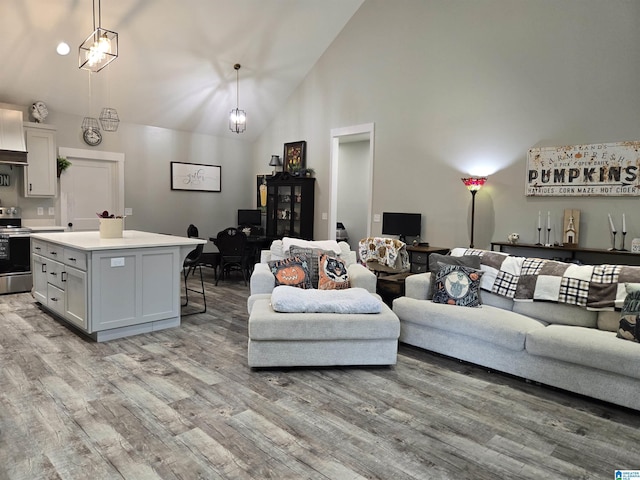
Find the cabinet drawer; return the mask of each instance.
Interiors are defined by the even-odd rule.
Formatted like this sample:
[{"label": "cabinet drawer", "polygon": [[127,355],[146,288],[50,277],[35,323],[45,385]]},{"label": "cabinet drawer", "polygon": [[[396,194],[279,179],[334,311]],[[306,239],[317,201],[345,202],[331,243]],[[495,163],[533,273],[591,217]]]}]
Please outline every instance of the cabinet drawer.
[{"label": "cabinet drawer", "polygon": [[428,271],[428,266],[425,264],[423,264],[411,263],[411,267],[410,271],[413,273],[423,273]]},{"label": "cabinet drawer", "polygon": [[31,245],[32,249],[32,252],[39,255],[45,255],[46,253],[46,244],[40,240],[32,239]]},{"label": "cabinet drawer", "polygon": [[46,251],[44,255],[49,258],[60,261],[64,260],[63,259],[63,254],[64,248],[58,245],[47,243],[46,246]]},{"label": "cabinet drawer", "polygon": [[47,263],[46,273],[47,277],[47,282],[58,287],[59,288],[64,290],[64,265],[56,261],[50,260]]},{"label": "cabinet drawer", "polygon": [[55,286],[56,285],[49,284],[47,288],[47,305],[50,309],[63,316],[65,311],[65,292],[61,289]]},{"label": "cabinet drawer", "polygon": [[77,250],[68,248],[64,248],[64,258],[63,260],[66,265],[69,265],[84,271],[86,271],[87,267],[87,256],[84,252]]},{"label": "cabinet drawer", "polygon": [[415,263],[425,265],[427,265],[428,261],[428,254],[419,252],[411,252],[411,256],[410,254],[411,259],[410,260],[412,264]]}]

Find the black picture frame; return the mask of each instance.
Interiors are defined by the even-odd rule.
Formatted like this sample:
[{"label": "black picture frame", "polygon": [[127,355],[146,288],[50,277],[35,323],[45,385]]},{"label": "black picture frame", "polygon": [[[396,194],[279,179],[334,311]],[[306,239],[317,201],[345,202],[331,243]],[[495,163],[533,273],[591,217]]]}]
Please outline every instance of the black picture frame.
[{"label": "black picture frame", "polygon": [[283,166],[283,171],[285,172],[294,173],[306,168],[306,141],[299,141],[295,142],[284,143]]}]

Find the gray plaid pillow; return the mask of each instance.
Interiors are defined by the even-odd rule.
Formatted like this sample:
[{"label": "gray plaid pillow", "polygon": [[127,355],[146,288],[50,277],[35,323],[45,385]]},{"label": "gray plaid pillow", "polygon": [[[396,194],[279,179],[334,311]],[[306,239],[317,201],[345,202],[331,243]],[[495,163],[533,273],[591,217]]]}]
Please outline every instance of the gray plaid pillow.
[{"label": "gray plaid pillow", "polygon": [[292,245],[289,250],[290,256],[306,255],[309,262],[311,281],[313,288],[318,288],[319,278],[319,259],[320,255],[325,254],[334,257],[336,256],[335,252],[311,248]]}]

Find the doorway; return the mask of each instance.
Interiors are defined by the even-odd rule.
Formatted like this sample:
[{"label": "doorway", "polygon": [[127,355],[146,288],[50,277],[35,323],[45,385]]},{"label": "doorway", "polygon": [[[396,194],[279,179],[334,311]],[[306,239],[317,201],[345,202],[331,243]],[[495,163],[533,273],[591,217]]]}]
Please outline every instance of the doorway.
[{"label": "doorway", "polygon": [[330,195],[328,235],[328,239],[336,239],[336,227],[338,222],[343,224],[347,231],[349,244],[352,250],[357,251],[359,240],[370,236],[371,229],[373,178],[374,144],[374,123],[365,124],[331,130],[331,136]]},{"label": "doorway", "polygon": [[60,176],[60,202],[61,224],[74,231],[99,230],[99,220],[96,214],[105,210],[116,215],[124,215],[124,153],[119,153],[59,147],[59,155],[67,158],[73,164]]}]

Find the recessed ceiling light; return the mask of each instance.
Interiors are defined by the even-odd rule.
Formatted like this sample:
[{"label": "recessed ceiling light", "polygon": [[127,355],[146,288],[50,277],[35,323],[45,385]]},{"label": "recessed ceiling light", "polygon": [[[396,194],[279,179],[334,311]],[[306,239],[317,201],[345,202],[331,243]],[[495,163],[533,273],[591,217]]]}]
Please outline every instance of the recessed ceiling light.
[{"label": "recessed ceiling light", "polygon": [[70,48],[68,44],[64,42],[60,42],[57,46],[56,50],[59,55],[64,55],[62,56],[69,54],[70,50]]}]

